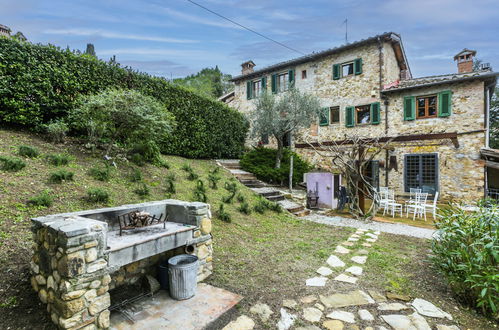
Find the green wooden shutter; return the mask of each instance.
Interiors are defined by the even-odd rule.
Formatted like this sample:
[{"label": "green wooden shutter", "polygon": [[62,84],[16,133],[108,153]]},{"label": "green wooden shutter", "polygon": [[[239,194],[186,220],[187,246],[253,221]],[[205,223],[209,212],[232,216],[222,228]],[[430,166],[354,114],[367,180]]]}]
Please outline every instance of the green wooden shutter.
[{"label": "green wooden shutter", "polygon": [[275,74],[274,73],[271,77],[271,85],[272,93],[277,93],[277,75]]},{"label": "green wooden shutter", "polygon": [[333,67],[333,80],[337,80],[340,79],[340,64],[334,64]]},{"label": "green wooden shutter", "polygon": [[293,87],[294,86],[295,78],[295,71],[294,69],[290,69],[288,72],[288,79],[289,87]]},{"label": "green wooden shutter", "polygon": [[374,102],[376,103],[372,103],[370,108],[371,116],[371,124],[379,124],[380,122],[380,103],[378,102]]},{"label": "green wooden shutter", "polygon": [[265,76],[261,78],[262,92],[265,92],[267,88],[267,77]]},{"label": "green wooden shutter", "polygon": [[359,58],[354,60],[354,71],[355,75],[363,74],[362,73],[362,58]]},{"label": "green wooden shutter", "polygon": [[355,108],[352,106],[345,108],[345,119],[346,127],[354,127],[355,123],[355,118],[354,114]]},{"label": "green wooden shutter", "polygon": [[415,97],[413,96],[407,96],[409,97],[404,97],[404,120],[408,121],[413,120],[415,120]]},{"label": "green wooden shutter", "polygon": [[447,117],[451,115],[451,98],[452,92],[450,91],[443,91],[438,94],[438,116],[441,117]]},{"label": "green wooden shutter", "polygon": [[320,112],[320,116],[319,125],[322,126],[328,126],[329,124],[329,108],[325,107],[327,108],[322,108]]},{"label": "green wooden shutter", "polygon": [[247,98],[249,101],[252,97],[252,83],[251,81],[247,81]]}]

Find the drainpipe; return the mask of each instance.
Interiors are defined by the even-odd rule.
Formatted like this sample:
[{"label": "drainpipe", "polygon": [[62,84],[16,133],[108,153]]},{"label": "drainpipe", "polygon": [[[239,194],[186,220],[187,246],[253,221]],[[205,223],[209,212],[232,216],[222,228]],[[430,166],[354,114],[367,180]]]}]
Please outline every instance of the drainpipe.
[{"label": "drainpipe", "polygon": [[487,148],[489,148],[490,138],[490,93],[491,85],[486,87],[485,107],[485,119],[486,123],[485,128],[486,133],[485,146]]}]

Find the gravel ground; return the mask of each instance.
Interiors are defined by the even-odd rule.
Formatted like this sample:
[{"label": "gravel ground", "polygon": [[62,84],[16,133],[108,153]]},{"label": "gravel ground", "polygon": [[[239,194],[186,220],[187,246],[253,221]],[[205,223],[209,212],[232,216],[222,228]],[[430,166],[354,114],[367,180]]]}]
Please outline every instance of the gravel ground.
[{"label": "gravel ground", "polygon": [[316,214],[312,214],[301,218],[307,220],[323,224],[335,226],[371,229],[375,231],[385,232],[392,234],[410,236],[414,237],[431,239],[435,232],[435,230],[411,226],[403,224],[396,224],[371,221],[366,222],[337,216],[334,217]]}]

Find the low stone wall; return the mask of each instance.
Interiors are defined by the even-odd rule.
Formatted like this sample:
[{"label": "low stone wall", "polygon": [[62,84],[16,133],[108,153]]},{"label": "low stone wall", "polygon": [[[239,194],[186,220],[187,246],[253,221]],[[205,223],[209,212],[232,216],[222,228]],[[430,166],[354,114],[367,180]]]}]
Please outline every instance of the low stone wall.
[{"label": "low stone wall", "polygon": [[[200,265],[198,275],[198,281],[202,281],[212,273],[212,256],[211,215],[207,204],[165,200],[164,203],[166,208],[170,207],[175,217],[174,221],[188,227],[188,239],[183,241],[175,239],[176,245],[155,255],[136,260],[120,267],[109,265],[109,256],[112,246],[108,246],[108,222],[92,219],[84,216],[90,214],[96,214],[100,211],[105,212],[115,212],[122,210],[152,207],[157,208],[162,202],[154,202],[109,209],[87,211],[43,217],[32,219],[32,227],[34,243],[31,265],[32,276],[31,282],[41,301],[46,304],[52,320],[61,329],[105,329],[109,327],[109,307],[111,303],[109,289],[136,282],[147,274],[156,275],[158,264],[172,256],[184,253],[198,255]],[[186,234],[185,229],[179,237],[184,238]]]}]

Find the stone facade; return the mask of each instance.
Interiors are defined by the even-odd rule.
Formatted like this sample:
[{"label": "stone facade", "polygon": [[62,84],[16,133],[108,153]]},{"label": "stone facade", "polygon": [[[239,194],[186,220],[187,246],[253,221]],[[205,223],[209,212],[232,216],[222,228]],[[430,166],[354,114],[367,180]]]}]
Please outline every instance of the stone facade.
[{"label": "stone facade", "polygon": [[[189,236],[174,236],[175,244],[172,248],[158,237],[145,240],[143,244],[153,241],[156,246],[165,246],[156,254],[140,259],[130,255],[132,261],[122,266],[115,266],[110,259],[111,253],[119,253],[119,249],[113,246],[109,238],[113,224],[89,218],[89,216],[98,217],[96,210],[49,216],[32,219],[33,224],[32,228],[34,241],[31,269],[32,273],[31,282],[33,288],[47,308],[55,325],[62,329],[108,329],[109,325],[111,298],[109,291],[123,285],[135,283],[146,275],[156,276],[159,263],[166,261],[170,257],[185,253],[196,255],[199,259],[198,281],[202,281],[211,274],[213,252],[211,230],[211,216],[208,204],[198,203],[189,203],[171,200],[124,206],[125,209],[146,209],[157,210],[161,205],[172,210],[175,220],[184,223],[182,231]],[[123,207],[103,209],[107,213],[120,211]],[[135,251],[141,251],[138,243]],[[119,260],[124,260],[122,255]]]},{"label": "stone facade", "polygon": [[[267,77],[267,91],[271,92],[270,79],[272,74],[295,69],[295,88],[314,94],[319,98],[323,107],[339,107],[340,121],[323,126],[314,123],[311,128],[295,133],[295,143],[343,140],[349,136],[370,137],[391,137],[413,135],[424,135],[446,133],[457,133],[458,147],[449,139],[435,140],[416,140],[402,143],[393,142],[394,150],[379,155],[379,182],[382,187],[386,185],[395,190],[397,195],[403,195],[407,193],[404,181],[404,155],[415,154],[436,154],[438,158],[438,189],[441,200],[455,200],[474,201],[484,196],[484,164],[480,159],[480,148],[485,147],[485,112],[484,81],[479,79],[463,81],[451,77],[448,82],[424,85],[416,88],[391,89],[384,86],[391,84],[398,85],[409,72],[400,61],[400,48],[396,49],[391,42],[374,41],[370,43],[363,43],[356,47],[346,47],[344,51],[339,51],[306,62],[300,61],[294,66],[292,61],[285,63],[273,72],[262,69],[262,74]],[[446,91],[451,91],[451,115],[447,117],[439,117],[410,120],[404,120],[404,98],[408,96],[417,97],[437,94]],[[372,104],[379,102],[380,107],[380,120],[378,124],[356,124],[352,127],[346,127],[346,108]],[[242,76],[235,78],[235,97],[230,105],[247,115],[255,108],[255,99],[247,100],[246,89],[246,79]],[[362,58],[362,73],[334,79],[332,71],[333,65],[352,61],[357,58]],[[311,149],[296,150],[320,169],[337,172],[331,165],[329,159],[321,157]],[[384,166],[389,157],[395,157],[397,165],[389,170]],[[252,80],[259,80],[258,71],[250,76]],[[307,70],[307,79],[302,79],[302,70]],[[268,146],[275,147],[275,142],[271,138]],[[249,139],[248,144],[255,144],[255,140]]]}]

